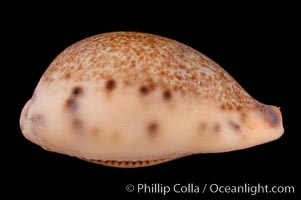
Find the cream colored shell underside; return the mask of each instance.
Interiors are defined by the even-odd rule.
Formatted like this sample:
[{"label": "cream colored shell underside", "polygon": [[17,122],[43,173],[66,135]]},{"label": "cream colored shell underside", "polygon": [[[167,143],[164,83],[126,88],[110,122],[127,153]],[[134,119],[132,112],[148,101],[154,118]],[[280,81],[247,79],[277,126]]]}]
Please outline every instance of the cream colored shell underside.
[{"label": "cream colored shell underside", "polygon": [[[229,122],[230,120],[241,125],[241,113],[233,111],[221,112],[218,104],[202,99],[189,99],[178,101],[182,97],[175,93],[170,101],[166,102],[162,97],[162,92],[159,88],[146,96],[141,96],[138,86],[125,88],[121,83],[110,93],[106,93],[103,87],[92,86],[88,83],[78,82],[74,85],[65,83],[50,86],[42,85],[35,98],[30,109],[28,115],[44,113],[46,121],[44,125],[37,130],[33,131],[29,139],[52,151],[63,152],[69,155],[89,159],[125,161],[137,161],[164,159],[171,157],[179,157],[184,154],[228,151],[252,146],[258,143],[256,135],[260,137],[262,143],[270,140],[273,135],[268,133],[274,130],[269,130],[267,125],[263,123],[260,113],[253,111],[248,111],[248,121],[235,133]],[[76,112],[71,113],[66,110],[65,104],[70,95],[73,87],[78,85],[82,86],[84,93],[77,99],[78,107]],[[156,123],[158,127],[155,133],[149,133],[148,126],[152,123]],[[73,122],[74,118],[81,121],[81,127],[76,127]],[[218,124],[220,130],[215,131]],[[248,134],[256,129],[256,133]],[[106,83],[101,81],[100,86]]]}]

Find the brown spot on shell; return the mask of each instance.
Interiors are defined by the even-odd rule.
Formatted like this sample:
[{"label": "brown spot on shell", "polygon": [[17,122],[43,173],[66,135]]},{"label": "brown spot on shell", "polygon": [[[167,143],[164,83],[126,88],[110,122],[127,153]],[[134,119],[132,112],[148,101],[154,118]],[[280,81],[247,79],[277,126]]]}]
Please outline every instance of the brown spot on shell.
[{"label": "brown spot on shell", "polygon": [[281,122],[281,114],[279,109],[274,106],[267,106],[263,109],[262,113],[263,111],[264,118],[267,123],[272,127],[277,127]]},{"label": "brown spot on shell", "polygon": [[109,91],[111,91],[115,89],[116,85],[116,84],[115,80],[111,79],[107,81],[105,85],[105,88]]},{"label": "brown spot on shell", "polygon": [[217,133],[221,130],[221,125],[217,122],[216,122],[213,127],[213,131]]},{"label": "brown spot on shell", "polygon": [[82,120],[81,120],[78,118],[74,118],[72,121],[72,126],[79,132],[81,132],[83,129],[83,124]]},{"label": "brown spot on shell", "polygon": [[201,123],[200,123],[198,127],[199,131],[203,132],[206,131],[207,127],[207,123],[203,122]]},{"label": "brown spot on shell", "polygon": [[148,87],[144,86],[142,86],[142,88],[141,86],[139,90],[142,95],[147,95],[150,91]]},{"label": "brown spot on shell", "polygon": [[72,95],[77,96],[79,96],[83,94],[83,89],[79,86],[75,86],[77,87],[74,87],[72,91]]},{"label": "brown spot on shell", "polygon": [[153,122],[149,124],[147,128],[149,134],[152,136],[156,135],[158,131],[159,127],[157,123],[155,122]]},{"label": "brown spot on shell", "polygon": [[121,136],[122,137],[119,131],[115,130],[115,132],[114,130],[111,136],[111,138],[113,141],[117,141],[120,140]]},{"label": "brown spot on shell", "polygon": [[73,97],[71,97],[67,99],[65,105],[65,106],[69,111],[74,112],[78,109],[78,104],[75,98]]},{"label": "brown spot on shell", "polygon": [[90,131],[92,135],[98,136],[99,132],[100,134],[100,130],[97,126],[93,126],[95,127],[92,127]]},{"label": "brown spot on shell", "polygon": [[78,109],[78,106],[77,97],[82,95],[83,94],[83,90],[82,87],[78,86],[77,86],[73,88],[71,92],[71,96],[66,100],[65,106],[69,111],[74,112]]},{"label": "brown spot on shell", "polygon": [[230,127],[231,128],[235,131],[240,132],[241,127],[240,126],[239,124],[231,120],[229,120],[228,123]]},{"label": "brown spot on shell", "polygon": [[171,100],[172,96],[171,92],[169,90],[165,90],[167,91],[164,91],[163,96],[164,100],[168,100],[167,101]]}]

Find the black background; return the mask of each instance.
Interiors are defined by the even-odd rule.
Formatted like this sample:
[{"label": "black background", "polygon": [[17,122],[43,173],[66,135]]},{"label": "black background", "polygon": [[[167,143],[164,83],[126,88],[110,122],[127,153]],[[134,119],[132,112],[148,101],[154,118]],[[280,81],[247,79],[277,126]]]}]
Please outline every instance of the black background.
[{"label": "black background", "polygon": [[[222,185],[260,184],[277,185],[295,185],[295,193],[298,193],[297,179],[300,157],[297,147],[298,124],[294,114],[299,108],[291,101],[299,86],[296,69],[300,66],[296,61],[299,52],[293,48],[298,47],[297,32],[298,19],[293,6],[285,5],[253,5],[234,7],[230,10],[220,6],[196,6],[195,9],[184,7],[180,9],[164,8],[159,4],[152,7],[140,5],[140,9],[127,9],[121,4],[118,11],[114,6],[92,5],[74,10],[70,7],[63,8],[56,4],[51,8],[47,5],[39,5],[38,9],[27,5],[30,9],[21,7],[12,10],[5,18],[3,31],[5,35],[2,39],[5,46],[5,53],[3,59],[8,61],[2,78],[5,94],[3,99],[9,101],[4,106],[5,117],[4,126],[8,126],[2,141],[3,165],[8,167],[4,170],[5,184],[8,189],[15,189],[9,194],[14,195],[22,190],[22,195],[41,198],[40,192],[47,196],[59,197],[64,194],[71,197],[81,194],[101,199],[114,198],[120,194],[125,198],[142,199],[147,195],[126,192],[125,188],[126,184],[151,183],[159,183],[168,185],[193,183],[197,185],[216,183]],[[132,169],[119,169],[96,165],[63,155],[48,152],[28,141],[23,137],[19,128],[19,116],[22,108],[31,95],[42,74],[50,63],[60,52],[73,43],[92,35],[112,31],[138,31],[156,34],[178,40],[200,51],[218,63],[225,69],[255,98],[264,103],[281,107],[285,132],[279,140],[252,148],[228,153],[196,155],[151,167]],[[174,197],[188,199],[206,199],[206,197],[223,198],[222,194],[208,194],[179,194]],[[290,199],[297,196],[292,194],[275,194],[273,195],[257,195],[255,199],[268,198]],[[225,195],[229,197],[245,198],[251,195]],[[155,198],[164,198],[160,193]]]}]

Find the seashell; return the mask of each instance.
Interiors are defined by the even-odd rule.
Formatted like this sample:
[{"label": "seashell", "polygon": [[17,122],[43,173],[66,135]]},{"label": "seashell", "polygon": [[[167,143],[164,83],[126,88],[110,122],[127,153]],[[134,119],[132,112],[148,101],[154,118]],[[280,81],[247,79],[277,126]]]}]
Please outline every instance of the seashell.
[{"label": "seashell", "polygon": [[27,102],[21,113],[20,124],[23,135],[29,140],[41,146],[47,150],[64,154],[99,164],[116,167],[142,167],[161,163],[192,154],[225,152],[247,148],[274,140],[280,137],[284,132],[281,113],[277,107],[263,104],[254,99],[223,69],[213,61],[201,53],[177,41],[151,34],[131,32],[114,32],[93,36],[78,42],[65,49],[50,65],[40,80],[31,99]]}]

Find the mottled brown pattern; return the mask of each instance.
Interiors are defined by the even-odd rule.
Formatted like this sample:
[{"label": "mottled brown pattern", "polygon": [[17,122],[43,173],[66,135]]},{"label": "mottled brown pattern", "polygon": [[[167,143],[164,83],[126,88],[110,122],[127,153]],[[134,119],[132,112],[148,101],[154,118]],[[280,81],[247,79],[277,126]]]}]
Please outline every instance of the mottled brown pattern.
[{"label": "mottled brown pattern", "polygon": [[[254,101],[229,74],[213,61],[201,53],[185,45],[174,40],[150,34],[130,32],[115,32],[97,35],[78,42],[72,45],[62,52],[51,64],[43,76],[43,80],[50,83],[54,80],[79,81],[86,81],[100,83],[100,80],[110,80],[114,79],[126,82],[130,85],[145,83],[147,85],[151,84],[155,87],[172,89],[172,92],[177,92],[182,95],[189,94],[220,103],[222,110],[228,110],[246,108],[253,108]],[[113,90],[116,86],[115,82],[106,82],[106,90]]]},{"label": "mottled brown pattern", "polygon": [[71,76],[71,74],[70,73],[66,73],[64,76],[65,79],[69,79]]}]

